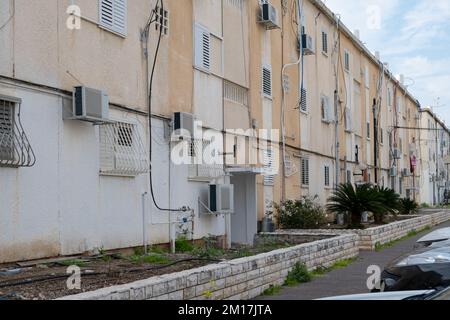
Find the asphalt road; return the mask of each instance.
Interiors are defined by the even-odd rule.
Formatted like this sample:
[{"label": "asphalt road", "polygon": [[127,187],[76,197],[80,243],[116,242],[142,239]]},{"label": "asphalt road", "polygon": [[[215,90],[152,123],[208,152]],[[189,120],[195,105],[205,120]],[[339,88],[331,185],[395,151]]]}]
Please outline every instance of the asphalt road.
[{"label": "asphalt road", "polygon": [[[320,277],[315,278],[313,281],[294,287],[283,287],[280,293],[274,296],[266,296],[255,298],[258,300],[310,300],[333,296],[354,294],[369,293],[366,283],[369,276],[367,272],[368,267],[372,265],[380,266],[382,271],[388,263],[397,258],[414,250],[414,246],[417,240],[431,231],[429,231],[403,241],[390,248],[385,249],[379,252],[371,251],[361,251],[357,261],[345,268],[334,270]],[[433,230],[445,227],[450,227],[450,221],[433,228]]]}]

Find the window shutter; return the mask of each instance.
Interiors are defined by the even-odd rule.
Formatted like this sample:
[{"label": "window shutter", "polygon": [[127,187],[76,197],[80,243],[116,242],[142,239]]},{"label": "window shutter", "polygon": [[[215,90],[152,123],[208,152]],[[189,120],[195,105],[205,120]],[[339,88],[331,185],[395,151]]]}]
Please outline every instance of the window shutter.
[{"label": "window shutter", "polygon": [[328,36],[326,32],[322,31],[322,50],[324,53],[328,53]]},{"label": "window shutter", "polygon": [[302,88],[301,90],[300,105],[300,110],[306,113],[308,111],[307,104],[307,92],[306,88]]},{"label": "window shutter", "polygon": [[271,149],[268,149],[264,151],[264,160],[263,158],[264,164],[264,185],[267,186],[274,186],[275,182],[275,176],[273,173],[274,169],[274,165],[273,152]]},{"label": "window shutter", "polygon": [[267,97],[272,97],[272,71],[270,66],[263,66],[262,75],[262,85],[263,95]]},{"label": "window shutter", "polygon": [[118,33],[125,36],[127,33],[127,0],[99,0],[99,5],[100,25],[107,29]]},{"label": "window shutter", "polygon": [[195,60],[195,66],[205,71],[210,71],[211,63],[211,37],[210,32],[206,28],[202,26],[197,24],[195,27],[195,46],[194,50]]},{"label": "window shutter", "polygon": [[345,68],[346,71],[350,71],[350,53],[347,51],[345,51],[344,58],[345,56],[344,60]]},{"label": "window shutter", "polygon": [[302,185],[308,186],[309,184],[309,159],[305,158],[303,158],[302,161]]},{"label": "window shutter", "polygon": [[325,186],[330,186],[330,168],[329,166],[325,166],[324,170],[324,174]]}]

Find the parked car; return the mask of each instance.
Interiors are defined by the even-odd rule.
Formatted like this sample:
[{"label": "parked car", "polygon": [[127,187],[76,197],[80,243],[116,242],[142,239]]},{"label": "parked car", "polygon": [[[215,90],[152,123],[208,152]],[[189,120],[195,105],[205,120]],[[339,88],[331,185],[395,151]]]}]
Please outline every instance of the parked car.
[{"label": "parked car", "polygon": [[414,252],[401,257],[395,260],[385,268],[381,276],[380,287],[380,291],[400,291],[417,290],[442,289],[450,286],[450,228],[443,228],[430,233],[423,237],[417,241],[417,247]]}]

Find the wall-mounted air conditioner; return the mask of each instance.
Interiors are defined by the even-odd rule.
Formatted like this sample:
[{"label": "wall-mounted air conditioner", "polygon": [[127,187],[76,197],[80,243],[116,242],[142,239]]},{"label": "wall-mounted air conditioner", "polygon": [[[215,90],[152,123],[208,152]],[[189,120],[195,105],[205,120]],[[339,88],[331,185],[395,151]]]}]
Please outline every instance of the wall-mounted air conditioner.
[{"label": "wall-mounted air conditioner", "polygon": [[73,115],[72,119],[93,122],[109,122],[109,98],[107,94],[103,91],[82,86],[74,87],[73,96]]},{"label": "wall-mounted air conditioner", "polygon": [[409,169],[402,169],[402,173],[401,171],[402,177],[407,177],[411,176],[411,174]]},{"label": "wall-mounted air conditioner", "polygon": [[213,213],[219,214],[232,213],[234,212],[234,186],[230,184],[210,184],[209,187],[209,198],[208,202],[209,210]]},{"label": "wall-mounted air conditioner", "polygon": [[389,176],[392,177],[397,177],[397,167],[393,166],[395,167],[391,167],[389,171]]},{"label": "wall-mounted air conditioner", "polygon": [[315,54],[314,43],[312,37],[307,34],[302,34],[301,37],[298,42],[297,46],[297,50],[300,51],[300,40],[301,40],[302,47],[303,49],[304,55],[313,55]]},{"label": "wall-mounted air conditioner", "polygon": [[193,114],[189,113],[180,112],[176,112],[175,114],[174,112],[173,123],[173,131],[174,137],[178,139],[189,138],[194,138],[194,136],[195,118]]},{"label": "wall-mounted air conditioner", "polygon": [[268,30],[280,28],[278,20],[278,14],[276,8],[269,3],[264,3],[262,4],[261,5],[261,11],[260,15],[259,20],[258,22],[265,25]]}]

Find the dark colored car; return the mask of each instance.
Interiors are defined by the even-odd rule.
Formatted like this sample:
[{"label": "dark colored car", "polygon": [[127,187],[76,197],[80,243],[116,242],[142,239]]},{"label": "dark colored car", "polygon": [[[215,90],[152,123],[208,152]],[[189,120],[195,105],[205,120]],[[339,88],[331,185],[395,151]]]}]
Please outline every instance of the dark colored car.
[{"label": "dark colored car", "polygon": [[380,284],[381,291],[429,290],[434,289],[440,290],[450,286],[450,240],[446,240],[442,239],[442,230],[434,234],[440,234],[439,239],[433,242],[433,233],[427,235],[424,241],[419,240],[418,247],[415,252],[401,257],[390,264],[382,273]]}]

